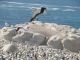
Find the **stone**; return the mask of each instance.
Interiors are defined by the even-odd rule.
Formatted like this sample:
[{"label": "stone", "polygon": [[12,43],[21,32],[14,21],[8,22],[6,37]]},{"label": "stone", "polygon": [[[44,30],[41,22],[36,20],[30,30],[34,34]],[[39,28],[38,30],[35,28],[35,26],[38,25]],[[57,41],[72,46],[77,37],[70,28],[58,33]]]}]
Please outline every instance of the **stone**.
[{"label": "stone", "polygon": [[33,32],[42,34],[46,36],[47,37],[49,37],[56,34],[57,33],[58,33],[56,29],[54,27],[45,25],[33,24],[29,24],[28,26],[27,24],[28,30],[33,31]]},{"label": "stone", "polygon": [[43,35],[39,33],[34,33],[31,40],[29,41],[34,45],[42,45],[46,43],[46,37]]},{"label": "stone", "polygon": [[26,32],[23,32],[19,34],[18,34],[12,38],[14,42],[15,41],[20,42],[25,43],[23,42],[28,41],[32,38],[33,34],[33,33],[29,31],[24,31]]},{"label": "stone", "polygon": [[7,40],[11,41],[13,36],[15,36],[17,33],[15,28],[6,28],[8,29],[3,29],[1,33],[3,38]]},{"label": "stone", "polygon": [[62,46],[61,40],[59,36],[55,35],[55,36],[50,37],[48,41],[47,40],[47,44],[50,48],[51,47],[55,49],[63,49],[63,44]]},{"label": "stone", "polygon": [[63,38],[62,44],[63,42],[63,46],[64,48],[73,52],[78,52],[80,49],[80,36],[74,34],[70,34],[70,36],[64,39]]},{"label": "stone", "polygon": [[13,53],[17,51],[18,50],[17,45],[16,47],[13,43],[9,43],[11,44],[4,45],[2,49],[4,53]]}]

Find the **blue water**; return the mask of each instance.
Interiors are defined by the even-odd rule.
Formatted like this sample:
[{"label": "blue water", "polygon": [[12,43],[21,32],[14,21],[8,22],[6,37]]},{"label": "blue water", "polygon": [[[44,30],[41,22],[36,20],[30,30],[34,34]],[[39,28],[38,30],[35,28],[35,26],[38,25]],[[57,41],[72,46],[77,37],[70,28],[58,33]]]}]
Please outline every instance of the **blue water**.
[{"label": "blue water", "polygon": [[0,1],[0,27],[3,27],[5,22],[9,22],[7,23],[12,24],[14,25],[18,23],[23,23],[29,21],[32,15],[32,8],[44,6],[47,7],[47,13],[43,13],[45,14],[41,16],[39,16],[39,20],[43,22],[51,22],[55,23],[62,24],[70,25],[76,28],[80,28],[80,3],[79,5],[80,1],[79,0],[75,0],[69,1],[71,0],[67,0],[63,1],[65,0],[61,1],[63,0],[56,1],[58,0],[53,1],[55,0],[50,1],[52,0],[47,1],[49,0],[45,1],[47,0],[42,1],[40,0],[41,1],[35,0],[36,1],[30,0],[20,0],[22,1],[18,0],[20,1],[16,0],[18,1],[14,0],[10,1],[11,0],[2,0],[4,1]]}]

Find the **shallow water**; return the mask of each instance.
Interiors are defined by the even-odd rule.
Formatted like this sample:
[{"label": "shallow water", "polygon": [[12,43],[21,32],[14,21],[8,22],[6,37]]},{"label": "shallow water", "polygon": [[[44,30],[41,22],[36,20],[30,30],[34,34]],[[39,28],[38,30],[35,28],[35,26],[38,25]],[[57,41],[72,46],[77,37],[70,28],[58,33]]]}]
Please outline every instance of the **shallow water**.
[{"label": "shallow water", "polygon": [[68,1],[65,2],[67,3],[63,2],[62,4],[58,1],[53,2],[49,1],[46,1],[46,4],[45,2],[44,4],[45,1],[41,2],[42,1],[38,1],[34,2],[30,0],[31,1],[26,1],[25,3],[25,0],[23,2],[21,1],[17,2],[19,1],[15,2],[7,1],[0,1],[0,27],[3,27],[5,22],[8,22],[10,24],[14,24],[12,25],[19,23],[23,23],[29,21],[32,15],[32,8],[36,7],[40,7],[43,6],[47,7],[47,13],[43,14],[45,15],[39,16],[39,19],[37,20],[41,20],[43,22],[52,22],[60,24],[63,24],[70,25],[76,28],[80,28],[80,7],[78,3],[80,3],[78,1],[74,2],[73,0],[71,5],[71,0],[70,2]]}]

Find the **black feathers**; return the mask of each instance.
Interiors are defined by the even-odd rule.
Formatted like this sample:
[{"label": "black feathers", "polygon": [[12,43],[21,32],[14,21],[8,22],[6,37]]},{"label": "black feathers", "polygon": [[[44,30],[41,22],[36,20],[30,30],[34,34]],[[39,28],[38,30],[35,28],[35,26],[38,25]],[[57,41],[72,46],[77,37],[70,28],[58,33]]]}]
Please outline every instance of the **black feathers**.
[{"label": "black feathers", "polygon": [[[30,19],[30,22],[34,21],[36,18],[38,16],[42,14],[43,14],[46,9],[45,7],[41,7],[40,9],[34,9],[37,10],[33,12],[37,14],[33,14],[35,15]],[[38,12],[37,13],[37,11],[38,11]]]}]

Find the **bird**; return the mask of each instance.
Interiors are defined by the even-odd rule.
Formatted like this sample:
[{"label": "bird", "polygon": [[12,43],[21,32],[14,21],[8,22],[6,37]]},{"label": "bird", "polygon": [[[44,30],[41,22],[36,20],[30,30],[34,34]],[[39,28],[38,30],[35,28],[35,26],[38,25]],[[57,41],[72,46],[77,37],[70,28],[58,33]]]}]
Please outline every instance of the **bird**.
[{"label": "bird", "polygon": [[33,21],[36,20],[36,17],[42,14],[43,14],[46,9],[45,7],[39,7],[41,8],[37,8],[33,9],[33,15],[31,19],[30,20],[31,23]]}]

